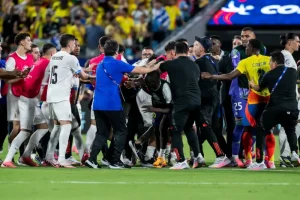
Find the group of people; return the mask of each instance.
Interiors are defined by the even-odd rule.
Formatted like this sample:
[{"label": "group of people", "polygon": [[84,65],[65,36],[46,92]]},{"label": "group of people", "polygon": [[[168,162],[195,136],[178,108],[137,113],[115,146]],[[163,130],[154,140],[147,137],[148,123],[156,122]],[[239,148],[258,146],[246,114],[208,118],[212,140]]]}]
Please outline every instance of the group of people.
[{"label": "group of people", "polygon": [[[60,40],[61,50],[57,52],[55,46],[50,43],[43,45],[41,58],[35,56],[29,34],[20,32],[15,38],[17,51],[9,55],[5,65],[6,70],[0,71],[0,78],[5,80],[8,87],[7,98],[8,102],[7,109],[8,119],[13,125],[9,138],[10,149],[1,167],[16,167],[12,159],[19,148],[25,144],[26,148],[22,152],[18,162],[31,166],[40,166],[30,156],[33,151],[37,151],[42,159],[41,165],[48,166],[72,168],[76,165],[83,165],[93,168],[101,168],[97,158],[101,150],[104,155],[100,163],[114,169],[130,168],[139,162],[144,167],[160,168],[169,166],[173,169],[199,168],[206,166],[203,144],[206,139],[215,153],[216,158],[209,168],[240,167],[252,170],[274,169],[275,138],[271,130],[278,125],[282,127],[280,131],[281,167],[292,167],[300,164],[297,144],[300,132],[296,129],[299,112],[297,83],[298,75],[297,65],[292,55],[300,46],[299,37],[291,32],[280,37],[283,50],[274,52],[266,57],[266,47],[256,38],[253,28],[247,27],[241,31],[241,35],[233,37],[233,49],[231,54],[220,49],[222,45],[220,36],[197,37],[191,46],[185,38],[169,42],[165,47],[165,55],[156,56],[150,47],[145,47],[142,52],[142,59],[132,65],[128,64],[123,55],[124,50],[118,42],[104,35],[99,40],[100,55],[89,60],[84,67],[80,67],[78,58],[80,46],[74,35],[64,34]],[[80,129],[81,119],[78,107],[78,95],[84,84],[92,84],[93,98],[90,103],[91,115],[91,125],[86,135],[86,143],[83,142]],[[182,133],[186,135],[191,154],[189,160],[184,157]],[[73,159],[71,149],[74,137],[80,160]],[[225,121],[227,140],[222,134]],[[58,155],[54,152],[58,148]]]}]

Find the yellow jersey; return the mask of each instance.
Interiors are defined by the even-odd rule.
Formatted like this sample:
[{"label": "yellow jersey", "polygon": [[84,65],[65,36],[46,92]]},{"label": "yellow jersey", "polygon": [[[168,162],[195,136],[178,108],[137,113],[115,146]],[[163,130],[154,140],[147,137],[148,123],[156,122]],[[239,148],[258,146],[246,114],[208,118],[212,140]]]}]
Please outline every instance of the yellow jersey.
[{"label": "yellow jersey", "polygon": [[[266,73],[271,70],[270,65],[270,57],[262,55],[258,54],[260,55],[254,55],[240,61],[236,69],[241,73],[246,75],[248,81],[252,81],[257,85],[259,85],[259,81],[261,80],[265,73]],[[259,92],[255,91],[252,89],[250,90],[257,94],[261,96],[269,96],[270,94],[269,90],[266,88]]]}]

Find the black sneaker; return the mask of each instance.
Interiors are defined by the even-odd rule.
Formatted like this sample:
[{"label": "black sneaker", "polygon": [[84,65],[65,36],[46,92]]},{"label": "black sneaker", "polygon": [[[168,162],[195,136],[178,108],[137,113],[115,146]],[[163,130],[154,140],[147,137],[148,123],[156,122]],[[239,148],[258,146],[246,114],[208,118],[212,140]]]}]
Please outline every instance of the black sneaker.
[{"label": "black sneaker", "polygon": [[85,165],[89,167],[89,168],[93,168],[96,169],[101,168],[97,162],[88,160],[85,162]]},{"label": "black sneaker", "polygon": [[109,166],[110,169],[123,169],[128,168],[129,169],[132,167],[128,165],[126,165],[122,162],[120,161],[116,163],[111,163]]}]

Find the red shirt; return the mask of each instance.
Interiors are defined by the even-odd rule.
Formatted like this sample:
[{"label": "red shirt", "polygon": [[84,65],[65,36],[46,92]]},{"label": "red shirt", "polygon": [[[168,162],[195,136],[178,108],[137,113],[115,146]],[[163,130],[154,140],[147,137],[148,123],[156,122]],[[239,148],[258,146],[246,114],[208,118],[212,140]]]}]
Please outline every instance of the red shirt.
[{"label": "red shirt", "polygon": [[[99,64],[100,63],[102,62],[105,56],[105,55],[103,52],[102,54],[96,57],[91,59],[89,63],[91,66],[91,64],[95,64],[97,65],[93,66],[92,71],[92,75],[96,75],[96,70]],[[122,59],[122,55],[120,54],[118,54],[116,58],[117,60],[121,60]],[[95,87],[96,81],[95,81],[91,82],[91,83],[95,89]]]},{"label": "red shirt", "polygon": [[[8,58],[10,57],[14,59],[15,61],[15,69],[22,71],[26,69],[27,68],[31,68],[34,62],[33,56],[30,54],[25,55],[28,57],[25,60],[19,57],[17,53],[15,52],[8,56]],[[11,84],[11,89],[14,96],[18,97],[22,95],[22,90],[24,82],[24,80],[21,80],[15,83]]]},{"label": "red shirt", "polygon": [[28,98],[33,98],[37,96],[39,94],[43,79],[45,71],[50,61],[51,60],[49,60],[45,58],[42,58],[34,63],[32,68],[28,75],[24,80],[24,83],[22,96],[24,96]]}]

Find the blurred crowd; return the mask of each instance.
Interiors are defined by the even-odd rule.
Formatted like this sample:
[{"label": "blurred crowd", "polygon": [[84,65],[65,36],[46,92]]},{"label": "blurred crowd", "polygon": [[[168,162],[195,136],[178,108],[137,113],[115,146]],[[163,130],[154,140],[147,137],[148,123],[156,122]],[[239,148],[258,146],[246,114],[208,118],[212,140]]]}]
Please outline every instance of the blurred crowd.
[{"label": "blurred crowd", "polygon": [[51,42],[55,44],[59,47],[59,39],[62,34],[67,33],[75,35],[78,39],[82,47],[82,57],[89,58],[94,57],[99,54],[98,45],[98,39],[102,36],[107,35],[125,46],[125,55],[130,60],[140,56],[141,49],[146,46],[150,46],[154,47],[173,31],[181,27],[192,17],[209,3],[209,0],[2,0],[0,15],[0,33],[3,39],[3,51],[4,57],[15,49],[14,38],[17,33],[22,32],[29,32],[34,40],[33,42],[40,46],[47,42]]}]

